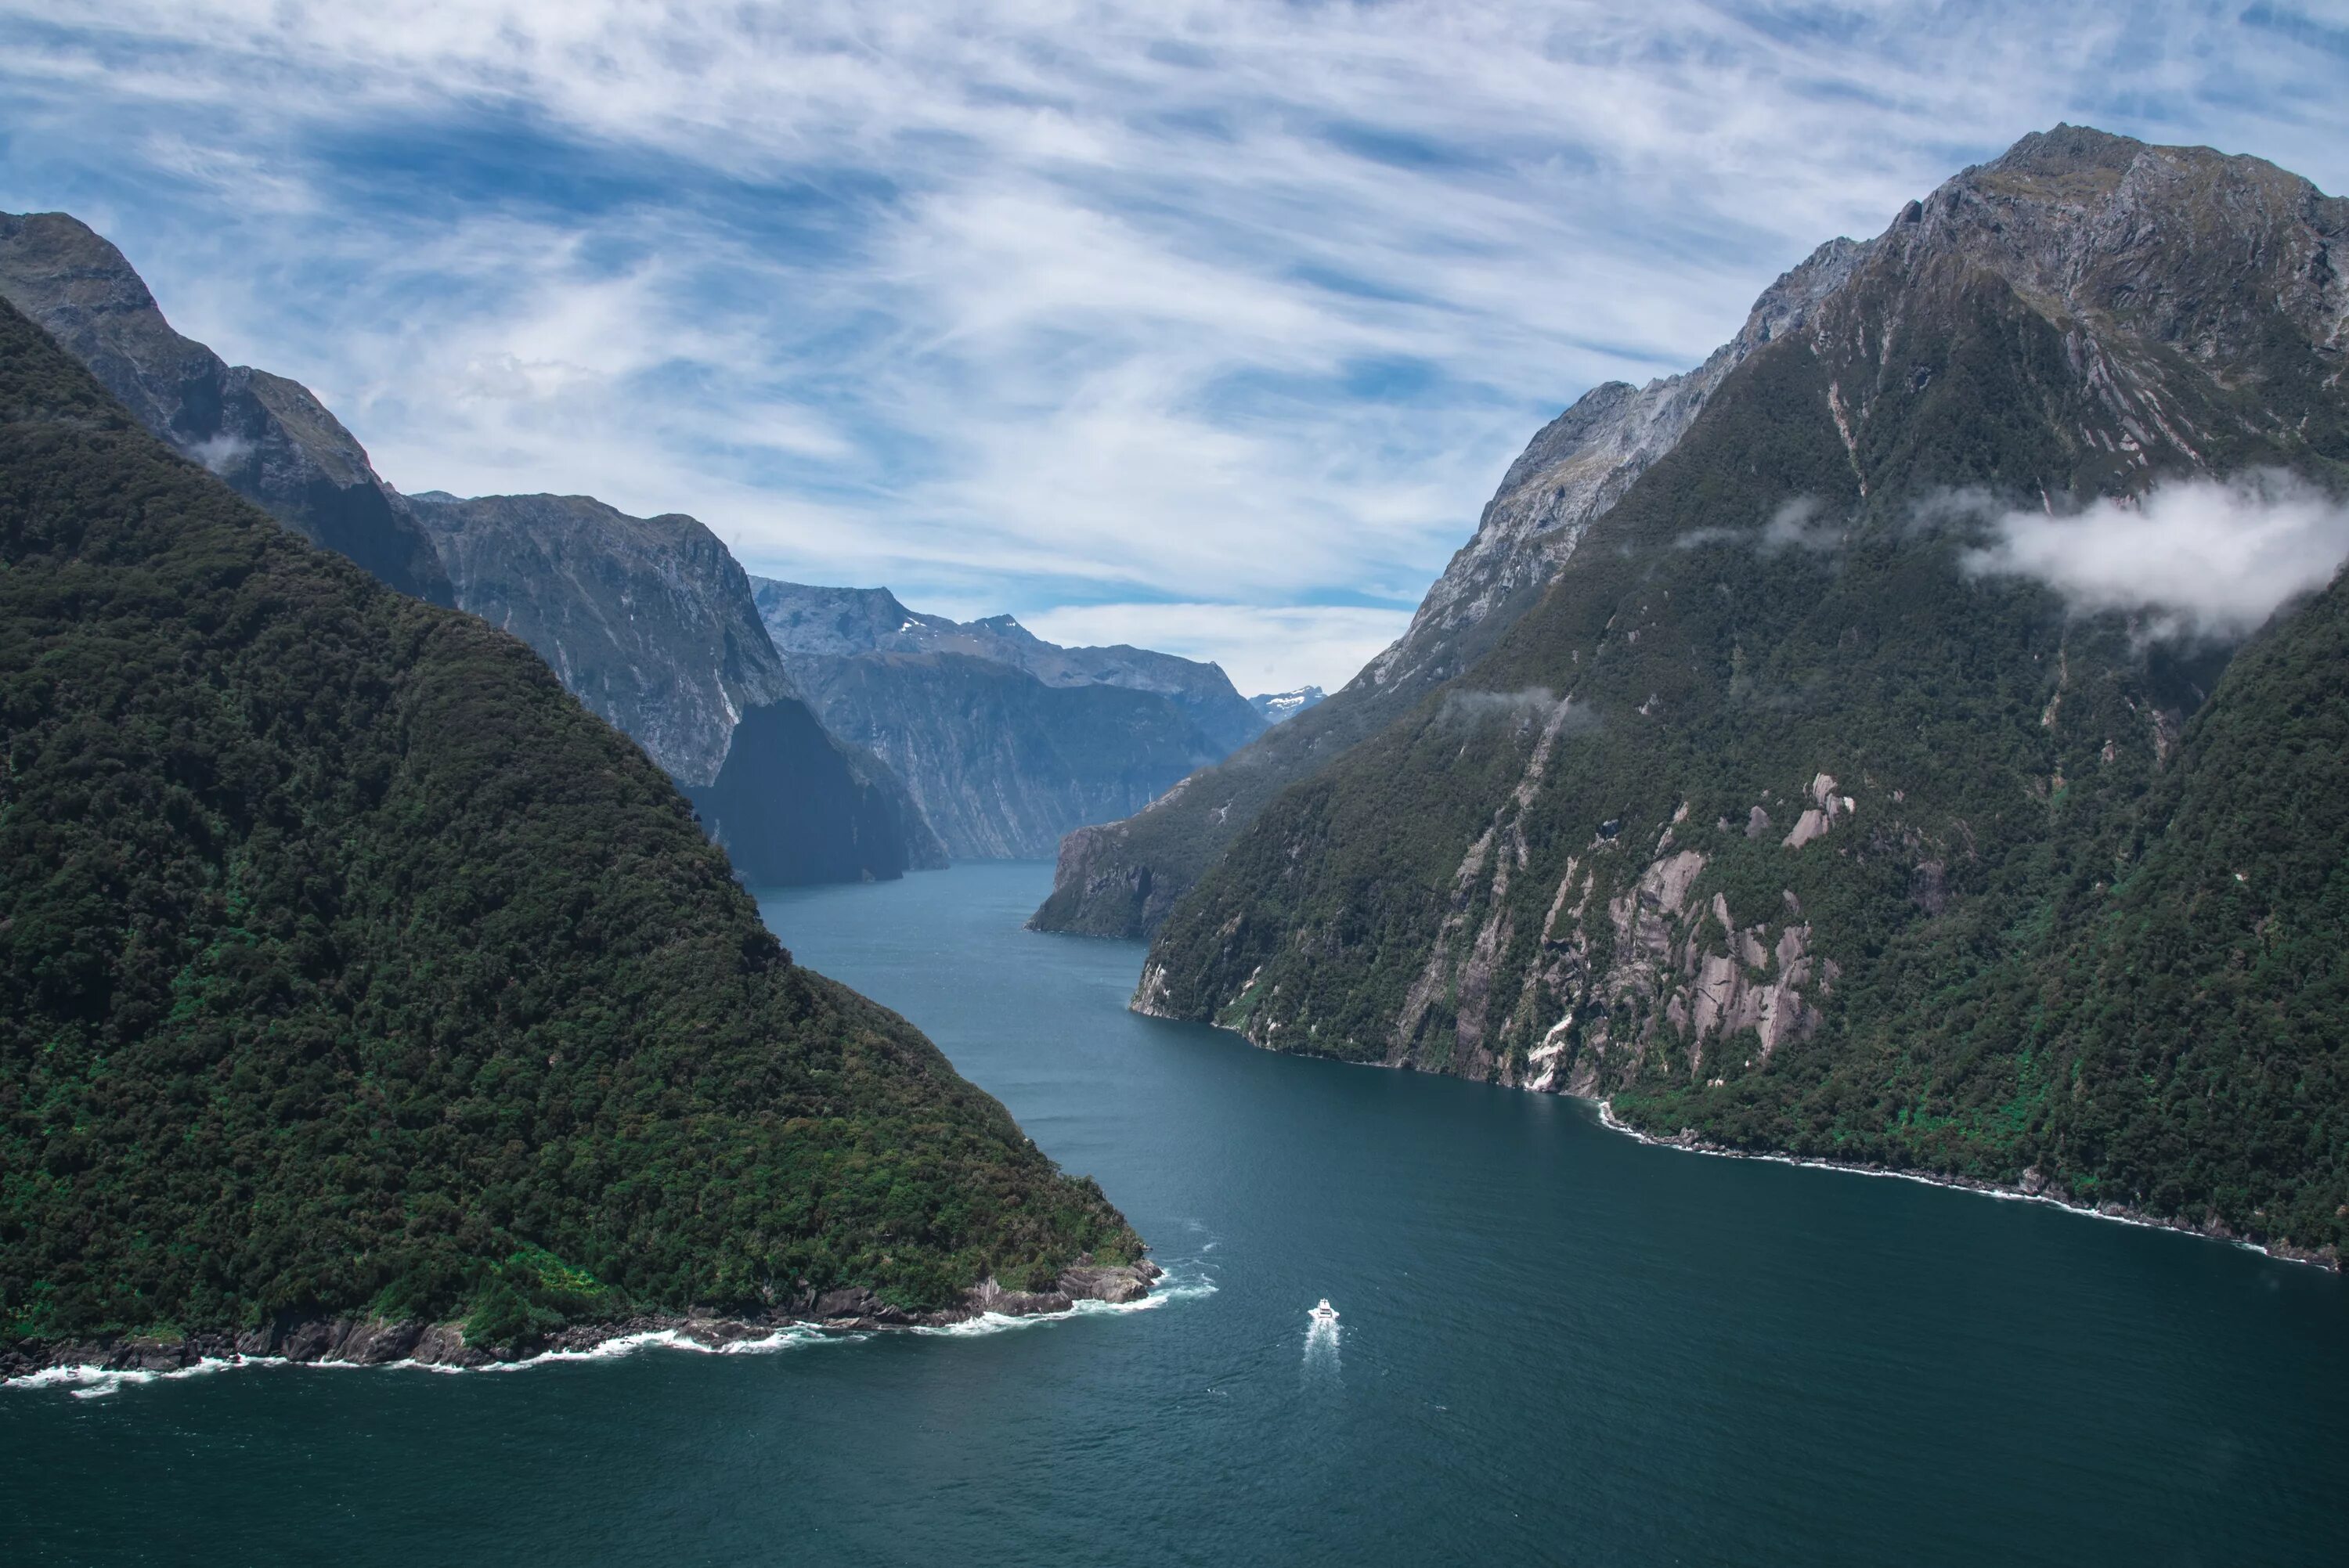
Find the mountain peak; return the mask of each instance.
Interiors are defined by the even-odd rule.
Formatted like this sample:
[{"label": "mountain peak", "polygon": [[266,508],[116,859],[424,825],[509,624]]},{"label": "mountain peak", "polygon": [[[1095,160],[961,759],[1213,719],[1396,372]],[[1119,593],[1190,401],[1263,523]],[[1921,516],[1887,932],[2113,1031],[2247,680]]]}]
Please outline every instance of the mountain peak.
[{"label": "mountain peak", "polygon": [[374,474],[363,448],[324,405],[299,383],[248,366],[230,366],[209,348],[175,332],[130,263],[115,245],[67,213],[0,214],[0,294],[88,368],[147,428],[315,543],[341,553],[397,589],[442,604],[453,603],[453,590],[434,551],[400,499]]}]

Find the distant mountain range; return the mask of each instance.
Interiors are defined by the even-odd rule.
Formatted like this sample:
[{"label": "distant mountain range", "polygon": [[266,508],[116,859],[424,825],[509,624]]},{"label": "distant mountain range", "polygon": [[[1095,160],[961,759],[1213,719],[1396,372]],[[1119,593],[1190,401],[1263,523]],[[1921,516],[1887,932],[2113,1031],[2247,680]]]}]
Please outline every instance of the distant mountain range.
[{"label": "distant mountain range", "polygon": [[1251,706],[1269,722],[1277,724],[1319,705],[1326,698],[1323,689],[1317,686],[1309,686],[1287,692],[1259,694],[1249,699]]},{"label": "distant mountain range", "polygon": [[1217,760],[1265,727],[1265,717],[1238,695],[1218,666],[1128,646],[1065,648],[1037,638],[1008,615],[965,623],[908,610],[888,590],[821,587],[754,578],[754,601],[776,647],[832,731],[881,757],[900,778],[956,859],[1050,858],[1070,829],[1129,814],[1197,767]]},{"label": "distant mountain range", "polygon": [[761,624],[746,575],[716,535],[689,515],[634,518],[589,497],[521,496],[465,499],[429,491],[409,499],[450,573],[460,606],[526,640],[585,703],[632,737],[690,794],[709,828],[753,886],[896,877],[907,869],[945,864],[945,852],[897,778],[868,752],[829,734],[807,706]]}]

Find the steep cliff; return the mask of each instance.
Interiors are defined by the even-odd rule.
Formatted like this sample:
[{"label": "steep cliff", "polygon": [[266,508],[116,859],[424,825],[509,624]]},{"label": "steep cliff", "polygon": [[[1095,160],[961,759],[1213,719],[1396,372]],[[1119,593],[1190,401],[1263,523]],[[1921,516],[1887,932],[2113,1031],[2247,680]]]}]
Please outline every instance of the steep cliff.
[{"label": "steep cliff", "polygon": [[719,540],[698,520],[678,513],[639,519],[585,496],[496,496],[468,499],[429,491],[409,499],[450,573],[460,606],[531,644],[581,701],[636,740],[667,772],[690,788],[712,783],[725,759],[735,726],[745,710],[797,695],[752,606],[748,578]]},{"label": "steep cliff", "polygon": [[297,1355],[333,1330],[461,1319],[469,1354],[520,1354],[566,1330],[645,1313],[968,1310],[1013,1292],[1090,1291],[1139,1243],[1094,1185],[1065,1177],[905,1021],[791,962],[663,773],[561,687],[528,647],[477,619],[393,593],[345,560],[314,549],[163,445],[24,315],[0,304],[0,1374],[129,1334]]},{"label": "steep cliff", "polygon": [[1307,707],[1218,766],[1206,769],[1130,820],[1079,830],[1061,847],[1053,892],[1030,922],[1039,929],[1133,937],[1147,935],[1277,792],[1317,771],[1399,716],[1424,693],[1468,667],[1532,607],[1595,520],[1604,515],[1647,469],[1679,440],[1723,380],[1755,349],[1799,327],[1868,253],[1866,246],[1837,239],[1764,291],[1738,335],[1695,370],[1634,387],[1620,382],[1596,387],[1533,438],[1484,511],[1476,531],[1426,595],[1406,633],[1338,692]]},{"label": "steep cliff", "polygon": [[851,743],[869,748],[903,779],[924,816],[957,859],[1041,858],[1052,854],[1070,828],[1132,813],[1190,771],[1226,754],[1237,733],[1257,734],[1264,723],[1216,666],[1128,647],[1065,649],[1035,638],[1009,616],[962,624],[908,611],[886,590],[828,589],[757,579],[756,599],[770,633],[827,727]]},{"label": "steep cliff", "polygon": [[694,799],[710,830],[753,886],[895,878],[907,869],[944,865],[946,852],[896,775],[865,751],[826,732],[794,686],[761,622],[746,575],[717,536],[689,515],[634,518],[591,498],[541,495],[462,499],[429,491],[409,499],[447,564],[460,606],[526,640],[588,707],[636,740]]},{"label": "steep cliff", "polygon": [[1264,810],[1164,924],[1136,997],[1144,1010],[1222,1021],[1266,1046],[1612,1097],[1635,1126],[2015,1182],[2301,1248],[2337,1246],[2349,1201],[2349,1076],[2338,956],[2349,922],[2336,885],[2349,830],[2328,800],[2349,711],[2335,665],[2342,589],[2283,618],[2233,669],[2222,627],[2179,642],[2172,616],[2065,596],[2064,579],[1998,567],[2016,519],[2144,518],[2168,485],[2205,485],[2210,527],[2252,530],[2287,479],[2213,486],[2209,476],[2294,470],[2320,492],[2349,493],[2349,291],[2331,258],[2349,236],[2349,205],[2268,164],[2059,127],[1910,204],[1807,309],[1723,377],[1678,441],[1586,527],[1545,598],[1465,674]]},{"label": "steep cliff", "polygon": [[842,658],[794,655],[794,668],[826,725],[850,743],[869,748],[905,780],[922,813],[957,860],[1048,858],[1072,825],[1124,815],[1219,753],[1218,747],[1164,696],[1111,685],[1050,686],[1003,663],[960,653],[887,654]]},{"label": "steep cliff", "polygon": [[212,350],[172,331],[144,283],[116,247],[67,213],[0,214],[0,294],[42,327],[95,374],[147,428],[310,541],[352,560],[394,588],[443,605],[453,603],[451,586],[430,544],[398,497],[375,475],[361,447],[313,395],[298,384],[248,366],[227,366]]}]

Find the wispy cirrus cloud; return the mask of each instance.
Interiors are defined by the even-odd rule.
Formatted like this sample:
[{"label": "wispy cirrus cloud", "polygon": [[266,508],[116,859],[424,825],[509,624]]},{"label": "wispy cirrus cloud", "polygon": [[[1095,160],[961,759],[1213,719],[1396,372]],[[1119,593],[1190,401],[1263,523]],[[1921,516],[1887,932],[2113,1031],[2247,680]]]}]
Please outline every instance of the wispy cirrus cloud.
[{"label": "wispy cirrus cloud", "polygon": [[1220,655],[1266,686],[1341,682],[1381,616],[1400,618],[1468,530],[1495,478],[1537,423],[1595,381],[1680,369],[1729,334],[1761,285],[1831,234],[1875,232],[1907,197],[2059,118],[2269,156],[2334,190],[2349,181],[2349,116],[2320,20],[2286,7],[2156,4],[2102,13],[2031,5],[1351,4],[688,5],[624,0],[352,7],[285,0],[0,4],[0,204],[72,209],[124,245],[184,331],[316,386],[403,487],[592,491],[632,511],[694,511],[756,569],[802,580],[887,583],[915,604],[1012,610],[1031,622]]}]

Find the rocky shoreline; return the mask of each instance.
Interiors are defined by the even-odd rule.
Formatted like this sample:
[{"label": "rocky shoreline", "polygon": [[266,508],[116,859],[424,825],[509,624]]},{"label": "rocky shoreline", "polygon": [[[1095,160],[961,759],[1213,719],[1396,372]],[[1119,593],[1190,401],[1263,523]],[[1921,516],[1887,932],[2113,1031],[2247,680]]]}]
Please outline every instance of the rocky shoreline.
[{"label": "rocky shoreline", "polygon": [[554,1357],[582,1355],[617,1340],[668,1335],[711,1351],[763,1341],[795,1327],[834,1333],[950,1326],[992,1315],[1012,1318],[1067,1314],[1083,1300],[1127,1305],[1143,1300],[1164,1270],[1145,1260],[1129,1265],[1080,1264],[1062,1271],[1049,1292],[1013,1292],[987,1278],[953,1306],[913,1313],[892,1305],[861,1286],[810,1294],[794,1304],[765,1313],[739,1315],[703,1313],[640,1315],[612,1322],[570,1326],[555,1335],[507,1346],[468,1346],[460,1322],[375,1321],[358,1317],[287,1318],[243,1333],[202,1332],[175,1337],[126,1336],[78,1341],[25,1342],[0,1349],[0,1384],[71,1370],[92,1374],[166,1373],[246,1362],[364,1366],[406,1365],[450,1369],[513,1366]]},{"label": "rocky shoreline", "polygon": [[2006,1200],[2045,1203],[2091,1217],[2220,1241],[2277,1259],[2342,1272],[2343,1259],[2333,1247],[2303,1248],[2282,1242],[2263,1242],[2240,1234],[2212,1215],[2202,1224],[2152,1215],[2136,1208],[2109,1201],[2093,1204],[2076,1198],[2034,1168],[2025,1171],[2018,1182],[2003,1183],[1915,1169],[1740,1149],[1709,1140],[1687,1127],[1670,1136],[1658,1136],[1634,1127],[1615,1116],[1609,1098],[1592,1099],[1602,1125],[1644,1144],[1725,1158],[1751,1160],[1908,1181]]}]

